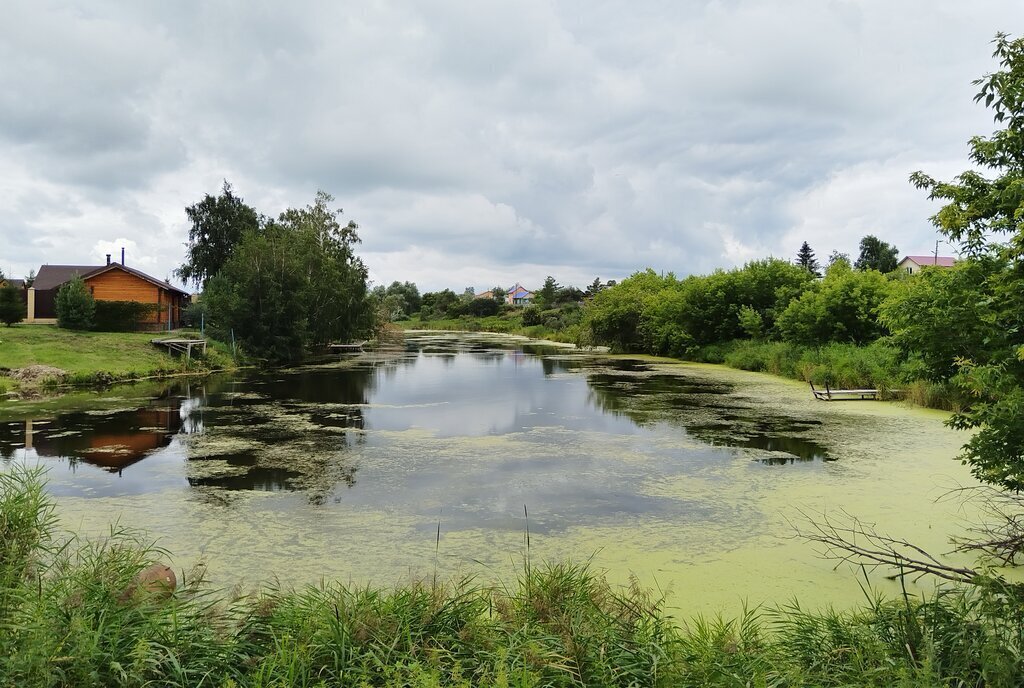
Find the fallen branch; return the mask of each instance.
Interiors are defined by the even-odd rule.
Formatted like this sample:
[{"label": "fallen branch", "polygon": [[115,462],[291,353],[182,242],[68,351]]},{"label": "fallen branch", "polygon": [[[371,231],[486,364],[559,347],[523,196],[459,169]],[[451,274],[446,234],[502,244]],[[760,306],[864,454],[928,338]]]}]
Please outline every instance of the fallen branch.
[{"label": "fallen branch", "polygon": [[888,578],[901,579],[911,576],[918,578],[925,575],[932,575],[948,581],[968,583],[974,580],[979,573],[974,569],[953,566],[943,562],[922,548],[907,541],[878,532],[872,524],[866,524],[844,510],[839,520],[822,513],[813,515],[800,511],[806,525],[792,524],[798,536],[824,546],[820,553],[824,558],[838,561],[837,567],[843,563],[865,566],[870,569],[885,567],[895,570]]}]

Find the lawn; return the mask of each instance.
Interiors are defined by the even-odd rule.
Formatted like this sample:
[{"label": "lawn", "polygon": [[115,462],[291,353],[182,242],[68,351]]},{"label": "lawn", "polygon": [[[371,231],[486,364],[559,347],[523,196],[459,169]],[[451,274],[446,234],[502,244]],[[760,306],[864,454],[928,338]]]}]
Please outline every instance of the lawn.
[{"label": "lawn", "polygon": [[[13,387],[14,383],[3,378],[4,369],[16,369],[31,365],[48,365],[67,371],[71,382],[87,381],[98,373],[105,373],[115,379],[121,379],[185,372],[184,362],[152,344],[150,340],[166,333],[84,332],[61,329],[53,325],[22,324],[12,327],[0,327],[0,386]],[[191,368],[220,368],[230,366],[230,356],[226,356],[212,345],[205,364],[194,362]]]}]

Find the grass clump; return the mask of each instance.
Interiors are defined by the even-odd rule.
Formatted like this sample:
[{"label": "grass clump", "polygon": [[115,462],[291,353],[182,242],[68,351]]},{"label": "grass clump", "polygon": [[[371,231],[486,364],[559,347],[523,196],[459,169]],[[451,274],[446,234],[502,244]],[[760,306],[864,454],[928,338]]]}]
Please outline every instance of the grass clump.
[{"label": "grass clump", "polygon": [[326,583],[294,590],[272,586],[244,596],[214,593],[193,573],[170,596],[136,594],[135,577],[147,564],[167,556],[131,532],[113,529],[108,537],[90,542],[55,537],[52,502],[45,493],[42,473],[14,465],[0,477],[0,686],[419,686],[1019,686],[1024,680],[1023,586],[983,580],[967,588],[949,588],[928,599],[873,600],[859,610],[812,612],[793,604],[772,610],[751,610],[734,619],[674,620],[660,599],[636,584],[616,588],[585,564],[526,565],[509,584],[482,584],[472,579],[417,582],[387,589]]}]

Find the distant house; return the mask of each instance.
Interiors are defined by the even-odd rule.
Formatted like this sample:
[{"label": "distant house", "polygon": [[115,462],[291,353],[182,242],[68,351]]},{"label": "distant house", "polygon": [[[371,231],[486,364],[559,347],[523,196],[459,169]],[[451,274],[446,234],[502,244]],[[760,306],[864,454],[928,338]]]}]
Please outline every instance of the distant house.
[{"label": "distant house", "polygon": [[517,283],[511,289],[507,290],[505,298],[507,304],[523,306],[528,305],[533,301],[535,294],[521,286],[521,284]]},{"label": "distant house", "polygon": [[902,259],[897,267],[897,271],[909,274],[916,274],[924,267],[934,266],[946,268],[953,267],[956,261],[955,257],[950,257],[930,255],[922,256],[907,256]]},{"label": "distant house", "polygon": [[494,290],[489,290],[478,294],[475,294],[474,299],[494,299]]},{"label": "distant house", "polygon": [[181,310],[188,300],[189,294],[165,281],[153,277],[121,263],[111,262],[108,254],[106,265],[98,266],[64,265],[44,265],[39,269],[32,287],[27,289],[27,323],[56,323],[56,296],[60,287],[77,276],[81,278],[97,301],[129,301],[154,304],[154,311],[140,324],[147,329],[169,329],[180,325]]}]

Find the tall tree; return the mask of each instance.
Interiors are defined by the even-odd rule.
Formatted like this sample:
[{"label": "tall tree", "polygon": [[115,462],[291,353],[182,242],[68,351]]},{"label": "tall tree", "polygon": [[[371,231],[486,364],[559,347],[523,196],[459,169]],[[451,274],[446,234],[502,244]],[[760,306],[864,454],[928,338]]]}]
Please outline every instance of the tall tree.
[{"label": "tall tree", "polygon": [[225,179],[220,195],[215,197],[208,194],[201,201],[186,208],[185,212],[191,224],[184,263],[174,271],[186,284],[190,282],[201,287],[222,268],[246,233],[260,231],[260,219],[256,210],[243,202],[242,198],[236,195],[230,183]]},{"label": "tall tree", "polygon": [[860,254],[853,266],[858,270],[875,270],[882,273],[892,272],[896,269],[898,261],[896,247],[885,242],[872,235],[868,235],[861,239],[859,247]]},{"label": "tall tree", "polygon": [[[965,446],[962,457],[978,479],[1019,493],[1024,486],[1024,361],[1024,215],[1024,39],[1010,39],[1004,34],[998,34],[993,44],[1000,69],[974,82],[980,89],[974,100],[992,109],[995,122],[1003,127],[989,136],[976,136],[969,141],[969,158],[975,167],[943,183],[919,171],[910,176],[912,184],[929,192],[929,198],[946,203],[930,220],[952,242],[958,243],[966,260],[984,262],[978,270],[963,268],[956,277],[969,278],[974,274],[979,284],[967,290],[983,297],[985,320],[972,326],[998,334],[975,337],[970,354],[958,353],[954,362],[958,372],[953,379],[974,401],[967,409],[952,416],[953,427],[977,430]],[[949,308],[946,302],[933,304],[935,308]],[[971,328],[971,322],[959,323]]]},{"label": "tall tree", "polygon": [[537,295],[539,301],[542,307],[549,308],[553,306],[555,302],[559,286],[554,277],[548,276],[545,280],[543,286]]},{"label": "tall tree", "polygon": [[805,240],[797,253],[797,264],[810,273],[816,276],[820,276],[820,266],[815,257],[814,252]]}]

